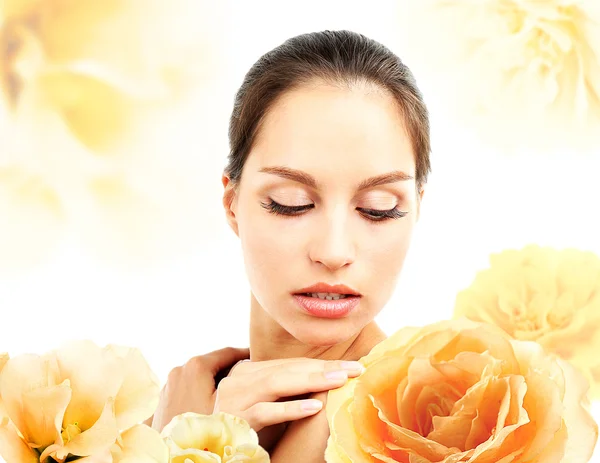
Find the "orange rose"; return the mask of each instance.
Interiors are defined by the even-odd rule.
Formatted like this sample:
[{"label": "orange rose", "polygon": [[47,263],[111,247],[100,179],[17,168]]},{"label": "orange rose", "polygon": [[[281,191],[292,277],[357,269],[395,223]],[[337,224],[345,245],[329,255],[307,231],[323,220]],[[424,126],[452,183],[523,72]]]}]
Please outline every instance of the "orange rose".
[{"label": "orange rose", "polygon": [[439,323],[422,328],[405,328],[378,345],[361,361],[367,369],[360,377],[352,380],[345,386],[329,393],[327,412],[331,432],[326,453],[327,463],[399,462],[414,463],[442,462],[447,463],[512,463],[588,462],[591,456],[598,436],[598,427],[586,409],[588,384],[584,377],[568,363],[545,353],[538,343],[514,340],[496,326],[459,319]]}]

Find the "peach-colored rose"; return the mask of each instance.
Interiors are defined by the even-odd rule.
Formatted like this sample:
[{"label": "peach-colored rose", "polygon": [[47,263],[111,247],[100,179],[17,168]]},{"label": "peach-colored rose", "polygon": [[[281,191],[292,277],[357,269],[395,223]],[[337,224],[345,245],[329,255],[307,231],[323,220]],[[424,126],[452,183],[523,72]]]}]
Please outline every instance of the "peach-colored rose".
[{"label": "peach-colored rose", "polygon": [[9,359],[9,357],[8,353],[0,353],[0,373],[1,373],[4,366]]},{"label": "peach-colored rose", "polygon": [[594,398],[600,398],[600,359],[598,355],[600,348],[600,258],[593,253],[574,249],[559,250],[535,245],[529,245],[520,250],[507,250],[490,256],[490,267],[478,273],[470,287],[459,293],[455,303],[455,316],[495,324],[517,339],[536,341],[549,351],[572,363],[586,375],[591,384],[590,396]]},{"label": "peach-colored rose", "polygon": [[[9,359],[9,357],[8,353],[0,353],[0,375],[1,373],[3,368]],[[1,394],[0,397],[0,418],[1,420],[4,415],[4,409]]]},{"label": "peach-colored rose", "polygon": [[162,430],[162,435],[169,447],[171,463],[268,463],[270,459],[268,453],[259,445],[258,436],[244,419],[225,413],[219,413],[212,415],[203,415],[189,412],[177,416]]},{"label": "peach-colored rose", "polygon": [[496,326],[460,319],[438,323],[422,328],[404,328],[378,345],[362,361],[367,371],[343,387],[329,393],[327,412],[331,432],[326,453],[327,463],[403,462],[408,463],[459,463],[544,463],[557,462],[582,463],[590,460],[598,435],[598,427],[586,409],[588,383],[570,364],[545,353],[538,343],[513,340]]},{"label": "peach-colored rose", "polygon": [[[102,349],[91,342],[82,341],[69,343],[57,350],[42,356],[28,354],[15,357],[7,361],[0,375],[0,394],[5,410],[0,425],[0,453],[7,463],[44,462],[50,458],[59,463],[81,457],[82,461],[100,463],[113,461],[110,450],[117,451],[115,444],[131,454],[136,450],[124,443],[120,432],[128,430],[151,415],[157,405],[160,388],[158,380],[138,350],[110,345]],[[156,439],[161,440],[157,432]]]}]

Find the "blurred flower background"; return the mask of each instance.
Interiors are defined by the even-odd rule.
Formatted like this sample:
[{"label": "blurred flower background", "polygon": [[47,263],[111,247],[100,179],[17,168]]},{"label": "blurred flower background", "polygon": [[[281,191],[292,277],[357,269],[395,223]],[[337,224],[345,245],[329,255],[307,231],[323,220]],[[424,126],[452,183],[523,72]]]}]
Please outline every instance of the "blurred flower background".
[{"label": "blurred flower background", "polygon": [[[446,101],[454,113],[482,137],[512,153],[535,150],[545,153],[568,150],[596,151],[600,141],[600,3],[595,0],[403,0],[404,6],[400,31],[410,43],[419,43],[408,52],[422,68],[435,76],[440,92],[435,96]],[[448,84],[454,89],[447,93]]]},{"label": "blurred flower background", "polygon": [[[66,339],[91,339],[100,345],[115,343],[140,348],[162,383],[172,367],[195,355],[228,345],[246,346],[249,295],[238,241],[226,225],[222,209],[220,177],[228,154],[227,126],[234,95],[248,69],[259,56],[295,34],[326,29],[352,29],[385,43],[412,68],[431,112],[433,165],[417,231],[397,291],[378,321],[392,333],[404,326],[422,325],[453,316],[458,294],[472,285],[487,300],[501,294],[519,295],[509,274],[505,276],[507,288],[484,283],[478,273],[489,267],[489,256],[533,244],[557,250],[570,248],[600,256],[600,227],[595,213],[600,192],[597,174],[600,170],[600,4],[595,0],[432,0],[303,2],[287,12],[277,1],[139,0],[3,0],[0,5],[0,349],[14,356],[26,352],[45,352]],[[567,281],[573,298],[600,292],[586,268],[597,269],[587,257],[585,266],[570,262],[565,273],[540,272],[549,302],[574,311],[572,320],[587,320],[596,305],[557,302]],[[477,303],[472,317],[494,312],[494,304]],[[521,307],[534,307],[527,298]]]},{"label": "blurred flower background", "polygon": [[180,138],[165,119],[181,112],[182,103],[196,90],[212,88],[222,71],[219,67],[218,50],[212,46],[219,33],[219,13],[207,2],[180,0],[168,3],[157,0],[110,0],[105,2],[64,0],[26,1],[3,1],[0,32],[1,68],[2,151],[0,169],[2,232],[0,244],[0,267],[9,269],[38,263],[46,259],[66,234],[71,234],[97,257],[117,258],[124,263],[145,263],[183,244],[180,238],[196,239],[198,228],[192,236],[189,229],[200,222],[192,199],[198,195],[198,178],[190,174],[186,160],[200,145],[173,143]]}]

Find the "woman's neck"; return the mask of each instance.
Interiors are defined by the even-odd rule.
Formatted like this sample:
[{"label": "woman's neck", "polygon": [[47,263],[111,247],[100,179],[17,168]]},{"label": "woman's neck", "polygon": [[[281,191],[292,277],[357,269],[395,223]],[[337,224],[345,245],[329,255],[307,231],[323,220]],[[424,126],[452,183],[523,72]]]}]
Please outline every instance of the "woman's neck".
[{"label": "woman's neck", "polygon": [[330,346],[312,346],[301,343],[280,326],[260,305],[252,295],[250,323],[250,353],[252,361],[262,361],[285,358],[311,358],[329,360],[357,360],[366,355],[377,344],[387,337],[375,322],[371,322],[358,333],[351,338],[341,343]]}]

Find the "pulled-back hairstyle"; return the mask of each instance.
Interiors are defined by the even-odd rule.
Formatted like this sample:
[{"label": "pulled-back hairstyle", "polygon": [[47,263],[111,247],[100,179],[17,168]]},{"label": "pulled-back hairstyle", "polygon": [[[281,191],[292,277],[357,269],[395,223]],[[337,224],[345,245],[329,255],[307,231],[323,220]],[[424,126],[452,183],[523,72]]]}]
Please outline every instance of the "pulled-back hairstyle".
[{"label": "pulled-back hairstyle", "polygon": [[430,169],[430,143],[428,111],[411,72],[394,53],[381,44],[360,34],[344,30],[309,33],[293,37],[261,57],[250,69],[236,95],[229,127],[229,137],[230,151],[225,172],[234,185],[239,182],[245,162],[252,148],[262,121],[278,97],[286,92],[317,79],[333,84],[350,86],[362,82],[372,83],[390,92],[395,99],[404,119],[412,144],[416,167],[416,182],[419,189],[426,182]]}]

